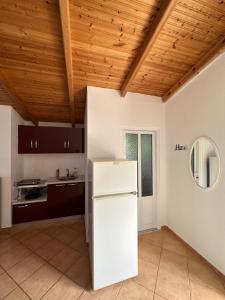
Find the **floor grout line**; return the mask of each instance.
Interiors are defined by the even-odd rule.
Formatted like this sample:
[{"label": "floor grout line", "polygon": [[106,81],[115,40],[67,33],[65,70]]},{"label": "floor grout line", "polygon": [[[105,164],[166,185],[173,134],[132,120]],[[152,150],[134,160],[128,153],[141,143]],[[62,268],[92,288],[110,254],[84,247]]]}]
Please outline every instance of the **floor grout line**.
[{"label": "floor grout line", "polygon": [[189,284],[190,296],[190,300],[192,299],[191,288],[190,272],[189,267],[188,260],[188,256],[187,258],[187,266],[188,280]]}]

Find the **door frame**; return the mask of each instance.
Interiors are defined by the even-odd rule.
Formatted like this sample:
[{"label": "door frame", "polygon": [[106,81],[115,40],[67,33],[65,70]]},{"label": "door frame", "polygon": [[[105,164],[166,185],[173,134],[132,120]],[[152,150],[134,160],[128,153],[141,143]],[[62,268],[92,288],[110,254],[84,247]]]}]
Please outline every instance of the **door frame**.
[{"label": "door frame", "polygon": [[[124,127],[123,130],[123,158],[126,159],[126,133],[134,133],[138,134],[138,133],[142,134],[146,133],[147,134],[152,134],[154,138],[153,139],[153,146],[154,150],[153,157],[153,179],[154,177],[153,184],[153,193],[155,197],[155,216],[156,220],[155,224],[157,229],[160,229],[159,220],[159,211],[160,205],[159,206],[160,197],[159,196],[160,186],[160,143],[159,145],[160,139],[160,130],[155,128],[129,127]],[[140,153],[140,147],[138,147],[138,156]],[[138,186],[140,183],[140,176],[138,179]],[[141,168],[141,164],[138,168],[139,169]]]}]

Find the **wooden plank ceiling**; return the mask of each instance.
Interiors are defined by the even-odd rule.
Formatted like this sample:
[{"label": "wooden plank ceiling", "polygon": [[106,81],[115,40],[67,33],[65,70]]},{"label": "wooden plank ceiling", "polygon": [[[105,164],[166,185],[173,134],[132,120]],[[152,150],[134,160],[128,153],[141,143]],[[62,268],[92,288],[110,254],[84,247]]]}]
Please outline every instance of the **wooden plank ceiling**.
[{"label": "wooden plank ceiling", "polygon": [[[151,38],[144,58],[127,86],[128,91],[160,96],[166,100],[189,78],[199,70],[195,69],[202,66],[210,59],[214,58],[218,51],[224,50],[225,24],[225,1],[217,0],[131,0],[60,0],[61,16],[58,0],[0,0],[0,67],[13,90],[22,102],[29,119],[44,121],[71,122],[82,123],[84,119],[86,92],[87,85],[123,90],[124,83],[128,80],[134,64],[143,51],[147,39]],[[163,22],[156,23],[165,1],[171,6],[164,16]],[[0,91],[0,103],[5,104],[11,102],[5,98],[3,87]],[[69,10],[62,10],[63,1],[67,6]],[[150,32],[153,27],[158,27],[158,31]],[[72,72],[68,67],[72,60]]]}]

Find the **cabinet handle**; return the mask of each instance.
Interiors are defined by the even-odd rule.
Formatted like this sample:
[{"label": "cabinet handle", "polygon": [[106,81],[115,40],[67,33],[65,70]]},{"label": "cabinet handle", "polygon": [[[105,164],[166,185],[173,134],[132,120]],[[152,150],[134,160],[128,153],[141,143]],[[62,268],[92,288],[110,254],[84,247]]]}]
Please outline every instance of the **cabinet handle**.
[{"label": "cabinet handle", "polygon": [[35,146],[36,150],[38,147],[38,142],[39,141],[35,140]]},{"label": "cabinet handle", "polygon": [[66,141],[64,141],[64,147],[66,150],[67,145],[66,147]]},{"label": "cabinet handle", "polygon": [[79,184],[77,183],[72,183],[67,185],[71,186],[75,186]]},{"label": "cabinet handle", "polygon": [[60,187],[64,187],[66,185],[64,184],[57,184],[54,186]]},{"label": "cabinet handle", "polygon": [[18,205],[17,208],[23,208],[28,207],[28,205]]},{"label": "cabinet handle", "polygon": [[68,145],[68,150],[70,148],[70,144],[69,139],[67,143]]},{"label": "cabinet handle", "polygon": [[30,144],[32,150],[33,148],[33,140],[31,138]]}]

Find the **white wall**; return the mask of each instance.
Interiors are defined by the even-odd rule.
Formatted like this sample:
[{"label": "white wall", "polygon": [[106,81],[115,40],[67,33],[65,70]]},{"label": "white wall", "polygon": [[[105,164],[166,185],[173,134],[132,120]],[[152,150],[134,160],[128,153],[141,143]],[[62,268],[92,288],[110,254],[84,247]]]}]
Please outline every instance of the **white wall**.
[{"label": "white wall", "polygon": [[11,111],[11,161],[12,162],[11,166],[12,172],[11,170],[12,179],[11,177],[12,183],[12,198],[14,199],[17,194],[15,189],[14,186],[16,182],[24,178],[23,169],[23,155],[19,154],[18,153],[18,125],[23,125],[24,121],[22,117],[13,109]]},{"label": "white wall", "polygon": [[[166,114],[167,160],[168,164],[167,169],[168,217],[168,226],[179,235],[217,268],[225,274],[225,164],[225,138],[224,134],[225,122],[225,87],[224,83],[225,73],[225,54],[216,60],[204,71],[178,94],[166,104]],[[221,174],[218,184],[212,189],[207,191],[200,188],[196,185],[191,176],[189,168],[189,157],[191,146],[195,139],[200,136],[208,136],[215,142],[219,150],[221,162]],[[190,147],[188,151],[174,151],[175,143],[186,144]]]},{"label": "white wall", "polygon": [[87,155],[88,159],[95,158],[125,158],[125,151],[124,131],[129,129],[150,130],[156,130],[158,135],[157,151],[158,155],[158,173],[159,177],[158,184],[158,225],[164,225],[166,222],[165,175],[166,177],[165,162],[165,148],[164,144],[165,140],[164,132],[165,110],[165,106],[158,97],[144,95],[132,93],[128,93],[125,98],[121,98],[119,92],[115,90],[92,87],[88,87],[87,94],[87,125],[86,125],[88,144],[87,149]]},{"label": "white wall", "polygon": [[11,225],[11,203],[12,183],[11,172],[12,174],[11,167],[11,112],[12,108],[10,106],[6,106],[0,105],[0,142],[1,140],[0,147],[0,166],[1,188],[1,226],[6,227]]}]

